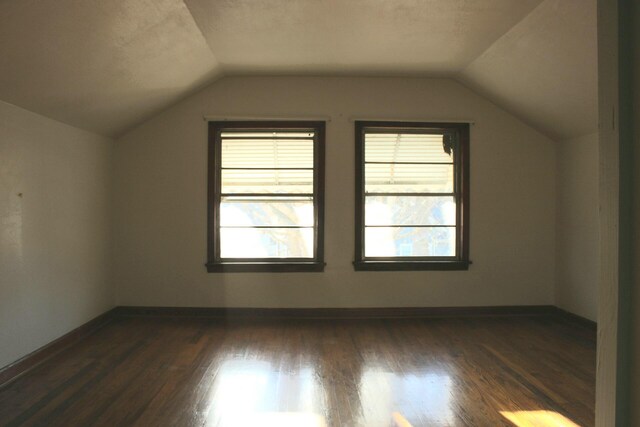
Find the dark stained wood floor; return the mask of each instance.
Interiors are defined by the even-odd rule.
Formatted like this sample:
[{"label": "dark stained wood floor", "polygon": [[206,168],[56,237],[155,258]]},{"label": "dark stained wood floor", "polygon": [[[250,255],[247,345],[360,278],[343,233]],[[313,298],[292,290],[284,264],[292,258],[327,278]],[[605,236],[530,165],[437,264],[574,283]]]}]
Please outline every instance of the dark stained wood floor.
[{"label": "dark stained wood floor", "polygon": [[595,334],[590,329],[556,317],[383,320],[224,321],[212,319],[159,318],[120,318],[11,383],[0,388],[0,426],[121,426],[289,426],[293,427],[352,426],[589,426],[594,425],[595,355]]}]

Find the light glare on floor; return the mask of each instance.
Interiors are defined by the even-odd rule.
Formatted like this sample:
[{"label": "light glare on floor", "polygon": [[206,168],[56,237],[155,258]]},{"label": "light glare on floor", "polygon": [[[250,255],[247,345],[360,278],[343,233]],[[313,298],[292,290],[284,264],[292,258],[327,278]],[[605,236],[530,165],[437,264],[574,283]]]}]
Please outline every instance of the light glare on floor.
[{"label": "light glare on floor", "polygon": [[323,417],[314,413],[298,412],[267,412],[261,413],[251,414],[243,416],[239,416],[232,420],[220,423],[223,427],[252,427],[256,426],[265,427],[327,427]]},{"label": "light glare on floor", "polygon": [[580,427],[580,426],[559,413],[553,411],[539,410],[534,411],[501,411],[500,413],[517,427]]}]

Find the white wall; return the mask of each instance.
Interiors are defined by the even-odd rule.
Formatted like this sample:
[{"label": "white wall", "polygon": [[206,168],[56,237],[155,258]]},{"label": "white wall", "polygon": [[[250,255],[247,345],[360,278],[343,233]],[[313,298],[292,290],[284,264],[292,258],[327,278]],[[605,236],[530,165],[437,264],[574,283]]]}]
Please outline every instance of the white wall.
[{"label": "white wall", "polygon": [[0,101],[0,368],[57,338],[114,306],[114,295],[108,279],[110,236],[109,191],[113,141],[51,120]]},{"label": "white wall", "polygon": [[598,134],[595,133],[574,139],[558,142],[557,147],[557,271],[556,305],[566,310],[595,321],[597,317],[597,303],[599,268],[599,218],[598,175],[599,160],[598,151]]},{"label": "white wall", "polygon": [[[225,78],[171,108],[117,140],[115,149],[114,212],[115,259],[114,264],[118,305],[268,307],[446,306],[554,304],[555,268],[555,143],[452,80],[418,79],[281,77]],[[206,212],[207,130],[202,115],[333,116],[327,127],[327,159],[325,256],[327,264],[325,273],[207,273],[204,266],[206,255]],[[468,272],[354,272],[352,267],[354,230],[354,131],[349,116],[386,119],[475,120],[471,130],[471,256],[473,264]]]}]

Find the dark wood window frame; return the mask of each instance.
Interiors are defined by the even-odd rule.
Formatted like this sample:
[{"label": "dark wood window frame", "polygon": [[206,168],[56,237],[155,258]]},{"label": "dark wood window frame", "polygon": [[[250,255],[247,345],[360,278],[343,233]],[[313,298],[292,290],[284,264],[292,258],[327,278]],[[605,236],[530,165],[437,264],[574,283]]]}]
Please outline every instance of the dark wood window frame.
[{"label": "dark wood window frame", "polygon": [[[324,270],[324,197],[325,169],[325,122],[321,121],[209,121],[208,126],[208,249],[206,268],[208,272],[320,272]],[[219,211],[221,195],[221,132],[229,130],[274,131],[314,131],[313,178],[314,224],[314,258],[220,258]]]},{"label": "dark wood window frame", "polygon": [[[358,271],[389,271],[412,270],[468,270],[470,264],[469,255],[469,130],[469,123],[400,122],[392,121],[355,121],[355,248],[354,269]],[[452,139],[457,149],[454,153],[454,195],[456,199],[456,255],[452,257],[364,257],[365,171],[365,132],[372,130],[393,133],[402,132],[409,133],[426,130],[443,134]]]}]

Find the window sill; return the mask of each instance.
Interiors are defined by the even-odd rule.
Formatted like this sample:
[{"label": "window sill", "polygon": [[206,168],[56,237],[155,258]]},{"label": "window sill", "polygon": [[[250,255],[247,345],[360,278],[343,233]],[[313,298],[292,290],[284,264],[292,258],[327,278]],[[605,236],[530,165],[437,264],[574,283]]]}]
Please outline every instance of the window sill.
[{"label": "window sill", "polygon": [[232,272],[320,272],[324,271],[325,263],[312,261],[306,262],[255,262],[232,262],[210,263],[205,264],[209,273]]},{"label": "window sill", "polygon": [[377,260],[373,261],[366,261],[360,260],[353,263],[355,271],[420,271],[424,270],[443,271],[463,271],[469,269],[470,261],[462,261],[458,260],[452,261],[404,261],[381,261]]}]

